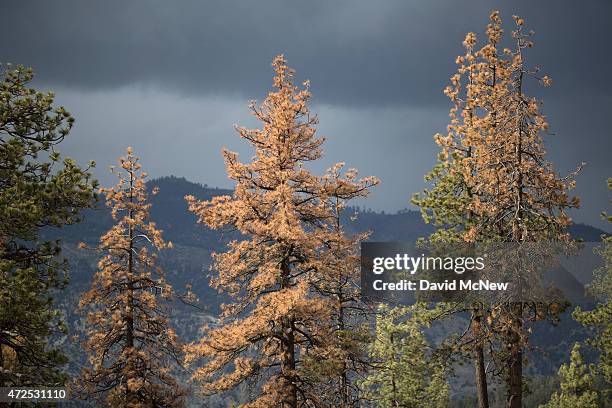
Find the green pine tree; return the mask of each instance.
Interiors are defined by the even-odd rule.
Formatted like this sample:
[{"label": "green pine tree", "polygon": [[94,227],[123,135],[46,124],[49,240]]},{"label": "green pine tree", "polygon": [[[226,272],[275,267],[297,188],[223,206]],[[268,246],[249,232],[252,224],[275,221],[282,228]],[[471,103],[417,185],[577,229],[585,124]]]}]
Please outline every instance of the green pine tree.
[{"label": "green pine tree", "polygon": [[583,362],[580,352],[580,346],[576,343],[573,348],[571,354],[570,363],[562,365],[558,372],[561,381],[560,388],[560,392],[555,392],[548,403],[539,406],[542,408],[598,408],[597,394],[593,389],[593,378],[587,367]]},{"label": "green pine tree", "polygon": [[27,87],[33,76],[32,70],[21,67],[0,66],[0,386],[60,385],[65,379],[60,369],[67,359],[57,350],[48,346],[48,338],[63,326],[57,312],[53,308],[51,292],[66,284],[66,262],[61,259],[59,241],[45,241],[39,232],[44,228],[59,227],[77,222],[79,210],[93,203],[95,183],[91,179],[89,168],[83,169],[70,159],[62,159],[55,148],[68,134],[75,119],[62,107],[53,107],[54,95]]},{"label": "green pine tree", "polygon": [[380,305],[376,322],[376,336],[369,349],[373,368],[362,384],[365,399],[371,401],[377,408],[398,407],[440,408],[449,406],[449,387],[445,379],[445,366],[432,352],[423,332],[423,328],[428,327],[436,310],[427,309],[423,303],[417,303],[411,306],[391,308],[385,305]]},{"label": "green pine tree", "polygon": [[[612,379],[612,266],[612,235],[606,235],[602,241],[602,246],[595,249],[595,252],[603,258],[603,266],[594,271],[594,281],[588,286],[588,291],[600,301],[592,311],[583,311],[579,306],[575,311],[573,315],[575,319],[584,325],[591,328],[595,333],[593,338],[588,342],[599,351],[600,355],[597,367],[597,373],[602,377],[606,384],[608,390],[611,389]],[[612,223],[612,216],[604,213],[603,217]],[[612,191],[612,178],[608,178],[608,188]],[[607,392],[606,398],[610,399],[610,391]]]}]

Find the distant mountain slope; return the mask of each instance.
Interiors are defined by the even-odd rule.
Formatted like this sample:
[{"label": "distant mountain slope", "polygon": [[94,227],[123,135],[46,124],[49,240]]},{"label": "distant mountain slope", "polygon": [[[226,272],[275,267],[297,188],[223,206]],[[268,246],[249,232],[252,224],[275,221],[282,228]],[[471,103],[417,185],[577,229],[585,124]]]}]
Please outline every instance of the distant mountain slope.
[{"label": "distant mountain slope", "polygon": [[[209,199],[214,196],[231,194],[230,190],[214,188],[188,181],[184,178],[171,176],[154,179],[148,182],[149,187],[159,187],[159,193],[149,199],[152,205],[151,216],[163,231],[165,239],[181,244],[209,249],[219,249],[227,238],[227,233],[213,231],[202,225],[196,224],[196,217],[188,210],[184,195],[192,195],[200,199]],[[435,229],[431,224],[425,224],[419,212],[412,210],[403,210],[394,214],[350,208],[345,211],[344,225],[349,232],[371,231],[370,241],[412,241],[420,237],[426,236]],[[94,243],[113,224],[110,214],[103,204],[102,196],[97,209],[85,211],[83,223],[50,232],[51,236],[70,242],[87,241]],[[588,241],[599,241],[604,231],[586,224],[575,224],[570,229],[572,236]]]},{"label": "distant mountain slope", "polygon": [[[149,187],[158,187],[159,193],[151,198],[151,216],[163,233],[164,238],[175,243],[175,249],[165,251],[160,258],[172,282],[182,287],[187,283],[191,283],[212,312],[217,311],[219,298],[216,292],[209,287],[208,270],[211,261],[210,254],[214,251],[222,251],[229,239],[238,237],[237,232],[212,230],[205,226],[196,223],[196,216],[188,210],[184,195],[192,195],[200,199],[209,199],[215,196],[232,194],[229,190],[214,188],[190,182],[183,178],[169,176],[148,181]],[[410,242],[427,235],[435,229],[432,225],[424,223],[419,212],[406,210],[393,214],[350,208],[345,211],[344,226],[350,233],[371,231],[371,241],[404,241]],[[100,236],[108,230],[113,223],[109,211],[103,204],[102,196],[97,209],[85,211],[83,223],[47,232],[48,238],[61,238],[66,247],[74,248],[81,240],[95,246]],[[95,262],[85,262],[94,258],[93,254],[70,250],[71,270],[71,280],[75,286],[88,285],[95,266]],[[588,225],[578,224],[571,228],[572,235],[586,241],[598,241],[604,232]]]},{"label": "distant mountain slope", "polygon": [[[209,199],[213,196],[224,195],[232,195],[230,190],[213,188],[203,185],[190,182],[185,179],[172,176],[151,180],[148,184],[159,188],[159,194],[152,198],[152,217],[165,232],[166,238],[176,242],[181,242],[187,244],[200,244],[206,247],[210,245],[215,246],[210,237],[204,238],[210,232],[205,226],[195,224],[195,216],[188,211],[184,196],[191,195],[201,199]],[[419,211],[409,210],[403,210],[393,214],[355,208],[348,208],[345,212],[344,224],[349,232],[371,231],[370,241],[412,241],[420,237],[426,236],[434,230],[433,226],[424,222]],[[575,224],[570,228],[570,232],[574,238],[581,239],[587,242],[600,241],[603,230],[584,224]]]}]

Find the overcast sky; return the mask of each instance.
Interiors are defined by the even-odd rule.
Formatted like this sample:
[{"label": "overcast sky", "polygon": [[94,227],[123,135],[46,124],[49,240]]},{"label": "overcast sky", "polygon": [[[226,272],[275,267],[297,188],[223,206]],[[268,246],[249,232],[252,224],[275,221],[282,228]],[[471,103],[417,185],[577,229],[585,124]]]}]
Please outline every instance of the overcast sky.
[{"label": "overcast sky", "polygon": [[583,208],[574,215],[575,220],[603,226],[598,216],[610,200],[604,181],[612,174],[609,120],[612,116],[611,52],[612,28],[612,0],[497,1],[485,0],[288,1],[284,0],[236,1],[35,1],[19,0],[0,4],[0,61],[33,66],[37,73],[36,85],[55,92],[58,100],[77,118],[75,128],[60,150],[84,163],[90,158],[99,162],[96,174],[105,185],[113,181],[105,171],[126,146],[132,145],[153,177],[171,174],[213,186],[230,187],[219,151],[224,147],[239,151],[245,161],[252,155],[247,145],[235,135],[233,124],[256,125],[248,114],[247,101],[264,98],[271,84],[271,59],[283,52],[300,79],[311,79],[314,110],[320,116],[319,132],[326,137],[326,155],[316,169],[320,172],[336,161],[344,161],[363,175],[378,175],[384,183],[361,205],[392,212],[409,206],[410,195],[424,187],[423,176],[434,164],[436,149],[431,135],[445,131],[450,103],[442,92],[454,70],[454,58],[462,52],[461,41],[469,30],[483,36],[490,10],[497,7],[509,24],[513,13],[522,16],[536,32],[535,47],[527,56],[529,64],[540,66],[554,81],[552,88],[536,89],[533,85],[528,91],[541,97],[553,132],[546,142],[550,157],[562,175],[585,161],[587,165],[577,180]]}]

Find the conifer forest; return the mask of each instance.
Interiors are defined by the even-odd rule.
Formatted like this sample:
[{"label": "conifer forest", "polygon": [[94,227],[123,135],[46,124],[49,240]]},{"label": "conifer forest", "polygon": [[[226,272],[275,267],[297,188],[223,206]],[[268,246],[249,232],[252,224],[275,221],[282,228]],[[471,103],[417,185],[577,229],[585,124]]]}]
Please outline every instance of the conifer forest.
[{"label": "conifer forest", "polygon": [[604,1],[544,2],[347,2],[91,2],[29,0],[0,6],[3,22],[0,44],[0,406],[17,407],[469,408],[600,408],[612,406],[612,269],[610,133],[610,46],[609,5]]}]

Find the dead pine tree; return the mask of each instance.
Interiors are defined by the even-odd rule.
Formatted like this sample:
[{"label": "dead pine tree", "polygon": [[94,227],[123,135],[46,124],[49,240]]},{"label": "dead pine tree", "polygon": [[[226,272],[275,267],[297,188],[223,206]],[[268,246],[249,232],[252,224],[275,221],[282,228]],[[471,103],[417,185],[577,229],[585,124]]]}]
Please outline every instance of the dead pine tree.
[{"label": "dead pine tree", "polygon": [[226,251],[214,255],[212,286],[231,296],[231,303],[224,305],[217,327],[205,327],[202,338],[187,346],[187,363],[197,364],[193,378],[199,384],[204,394],[222,393],[248,380],[255,384],[252,397],[244,406],[295,408],[299,406],[317,406],[318,401],[324,400],[316,381],[305,372],[305,362],[311,356],[320,360],[324,354],[318,353],[333,343],[337,328],[333,312],[334,299],[317,291],[318,275],[329,273],[333,268],[325,254],[334,238],[332,209],[327,204],[336,191],[343,194],[342,199],[366,195],[369,188],[378,182],[374,177],[353,181],[344,188],[336,189],[306,169],[306,164],[321,158],[323,138],[316,136],[317,117],[310,114],[308,104],[311,95],[306,81],[303,88],[294,85],[292,72],[282,55],[274,59],[273,89],[259,106],[251,104],[252,115],[262,124],[258,129],[237,128],[239,136],[250,143],[256,152],[251,162],[241,164],[236,153],[223,151],[229,179],[236,183],[233,194],[202,201],[187,197],[191,209],[201,222],[214,229],[231,228],[240,232],[243,237],[229,243]]},{"label": "dead pine tree", "polygon": [[173,297],[173,288],[165,281],[163,272],[156,264],[158,251],[171,247],[171,243],[166,243],[162,238],[161,232],[149,218],[150,205],[147,201],[145,177],[137,158],[128,147],[126,156],[119,159],[120,166],[110,168],[120,181],[116,186],[102,190],[116,224],[100,238],[100,243],[95,249],[103,254],[93,279],[91,289],[83,295],[79,306],[86,315],[86,329],[84,345],[90,363],[83,371],[77,383],[77,388],[82,398],[93,399],[106,406],[131,408],[148,407],[179,407],[183,405],[185,391],[174,376],[173,371],[180,358],[180,349],[175,332],[169,325],[169,311],[167,302]]}]

